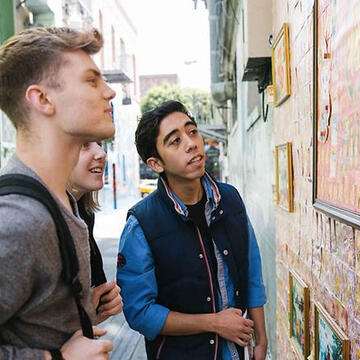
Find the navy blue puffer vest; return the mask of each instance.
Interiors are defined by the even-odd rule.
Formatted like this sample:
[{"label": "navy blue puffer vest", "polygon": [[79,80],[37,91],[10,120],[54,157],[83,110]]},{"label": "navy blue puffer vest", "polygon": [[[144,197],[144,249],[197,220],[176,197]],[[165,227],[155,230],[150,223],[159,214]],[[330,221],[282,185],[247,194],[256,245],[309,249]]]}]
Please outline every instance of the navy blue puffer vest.
[{"label": "navy blue puffer vest", "polygon": [[[129,210],[128,216],[133,215],[137,218],[151,249],[154,258],[156,278],[158,287],[158,297],[156,302],[174,311],[189,314],[196,314],[218,312],[217,289],[216,277],[209,265],[211,257],[206,239],[202,239],[200,233],[188,217],[176,210],[177,206],[160,179],[157,190]],[[217,183],[217,187],[222,199],[211,215],[210,233],[228,268],[235,290],[236,307],[243,311],[247,308],[248,286],[248,242],[247,219],[244,205],[236,189],[229,184]],[[164,336],[160,335],[153,341],[146,340],[146,349],[149,360],[221,360],[221,348],[218,335],[211,333],[204,333],[190,336]],[[243,348],[237,347],[241,360],[243,357]]]}]

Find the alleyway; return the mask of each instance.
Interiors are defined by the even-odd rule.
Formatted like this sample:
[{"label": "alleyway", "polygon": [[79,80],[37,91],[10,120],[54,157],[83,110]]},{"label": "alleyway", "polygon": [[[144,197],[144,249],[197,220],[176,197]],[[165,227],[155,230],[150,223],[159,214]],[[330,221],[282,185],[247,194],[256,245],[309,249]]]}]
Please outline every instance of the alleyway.
[{"label": "alleyway", "polygon": [[[121,197],[118,203],[118,209],[113,211],[112,193],[110,188],[105,187],[100,196],[100,201],[103,205],[102,210],[97,214],[96,219],[94,234],[100,249],[103,256],[105,272],[108,280],[116,278],[116,260],[120,234],[125,223],[127,209],[140,199],[133,197]],[[129,328],[123,314],[107,319],[101,326],[107,330],[106,338],[114,342],[114,348],[110,358],[112,360],[146,360],[143,337],[138,333]]]}]

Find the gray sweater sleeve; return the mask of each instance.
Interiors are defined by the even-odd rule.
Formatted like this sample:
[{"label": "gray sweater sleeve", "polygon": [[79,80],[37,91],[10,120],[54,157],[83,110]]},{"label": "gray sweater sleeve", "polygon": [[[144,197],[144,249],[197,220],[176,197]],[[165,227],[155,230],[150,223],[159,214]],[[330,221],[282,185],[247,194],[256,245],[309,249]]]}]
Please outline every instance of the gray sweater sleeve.
[{"label": "gray sweater sleeve", "polygon": [[14,346],[0,346],[0,360],[44,360],[44,350],[33,349],[27,348],[20,349]]},{"label": "gray sweater sleeve", "polygon": [[[14,334],[18,333],[17,324],[13,321],[13,317],[23,318],[36,304],[42,303],[45,299],[32,297],[41,283],[47,280],[42,272],[42,264],[46,261],[45,257],[52,245],[46,238],[54,229],[49,228],[49,219],[43,213],[39,212],[39,204],[34,199],[21,199],[25,201],[12,201],[13,195],[0,198],[0,327],[11,339]],[[28,334],[24,333],[16,342],[21,346],[5,345],[0,345],[0,360],[44,360],[44,350],[27,348],[25,343]],[[14,328],[13,332],[8,330]],[[54,264],[55,269],[58,264]],[[24,343],[20,344],[22,339]]]}]

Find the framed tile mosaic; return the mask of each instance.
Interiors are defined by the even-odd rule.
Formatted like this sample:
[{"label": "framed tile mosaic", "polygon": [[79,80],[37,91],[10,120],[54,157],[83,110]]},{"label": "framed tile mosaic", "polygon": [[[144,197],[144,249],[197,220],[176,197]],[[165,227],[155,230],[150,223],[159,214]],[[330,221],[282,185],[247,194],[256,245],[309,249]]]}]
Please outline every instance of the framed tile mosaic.
[{"label": "framed tile mosaic", "polygon": [[295,271],[291,270],[289,273],[290,316],[290,337],[292,345],[297,355],[298,359],[302,359],[306,360],[310,352],[310,342],[309,319],[310,295],[310,291],[307,285]]},{"label": "framed tile mosaic", "polygon": [[314,128],[313,133],[314,142],[313,151],[313,204],[316,209],[352,226],[360,228],[360,174],[359,170],[360,156],[360,93],[358,89],[360,74],[360,58],[353,55],[357,45],[360,41],[360,28],[357,17],[347,16],[359,12],[359,0],[347,0],[341,7],[336,0],[315,0],[314,13],[314,53],[313,100],[314,104],[313,119]]},{"label": "framed tile mosaic", "polygon": [[291,93],[290,70],[290,60],[289,37],[289,31],[288,24],[284,23],[272,46],[272,78],[274,89],[274,102],[275,106],[279,106],[289,97]]},{"label": "framed tile mosaic", "polygon": [[350,342],[348,337],[325,310],[320,303],[315,303],[315,331],[314,335],[315,345],[315,360],[320,360],[324,359],[329,360],[349,360],[350,350]]}]

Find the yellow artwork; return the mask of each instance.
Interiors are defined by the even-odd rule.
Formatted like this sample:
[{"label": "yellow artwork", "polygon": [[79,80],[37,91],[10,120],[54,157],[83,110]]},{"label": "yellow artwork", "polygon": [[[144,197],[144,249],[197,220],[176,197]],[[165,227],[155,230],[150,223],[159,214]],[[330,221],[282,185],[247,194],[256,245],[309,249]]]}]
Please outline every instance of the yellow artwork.
[{"label": "yellow artwork", "polygon": [[291,94],[290,71],[290,61],[289,38],[289,34],[288,25],[285,23],[282,27],[272,47],[272,74],[274,89],[274,104],[277,106],[281,105]]}]

